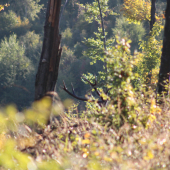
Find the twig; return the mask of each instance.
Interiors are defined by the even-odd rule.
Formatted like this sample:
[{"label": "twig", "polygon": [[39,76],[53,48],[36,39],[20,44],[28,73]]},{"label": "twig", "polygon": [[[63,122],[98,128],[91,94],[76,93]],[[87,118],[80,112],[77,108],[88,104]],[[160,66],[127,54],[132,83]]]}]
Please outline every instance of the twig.
[{"label": "twig", "polygon": [[[62,89],[68,93],[68,94],[77,99],[83,101],[96,102],[96,100],[91,100],[84,98],[78,97],[75,93],[73,86],[72,87],[72,93],[68,90],[66,86],[64,80],[63,82],[63,87],[61,87]],[[98,104],[107,103],[107,100],[104,100],[103,97],[101,101],[97,101]],[[100,95],[100,97],[101,97],[101,96]]]}]

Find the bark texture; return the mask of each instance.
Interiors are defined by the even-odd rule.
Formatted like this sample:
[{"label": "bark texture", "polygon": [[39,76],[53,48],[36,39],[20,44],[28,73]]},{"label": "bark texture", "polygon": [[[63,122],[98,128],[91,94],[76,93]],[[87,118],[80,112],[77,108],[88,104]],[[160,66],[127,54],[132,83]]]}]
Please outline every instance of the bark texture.
[{"label": "bark texture", "polygon": [[61,3],[61,0],[49,0],[46,15],[46,19],[44,27],[44,37],[42,50],[40,59],[38,69],[36,76],[35,87],[35,100],[38,100],[42,98],[46,93],[50,91],[54,91],[56,83],[58,76],[59,65],[62,49],[60,46],[61,35],[59,35],[59,19]]},{"label": "bark texture", "polygon": [[166,86],[168,82],[169,84],[170,78],[170,74],[169,76],[170,70],[170,1],[168,0],[167,3],[167,5],[165,13],[165,24],[164,31],[163,46],[161,59],[161,63],[159,75],[158,92],[160,94],[162,94],[162,92],[166,92],[167,94],[168,90],[165,86],[165,84]]}]

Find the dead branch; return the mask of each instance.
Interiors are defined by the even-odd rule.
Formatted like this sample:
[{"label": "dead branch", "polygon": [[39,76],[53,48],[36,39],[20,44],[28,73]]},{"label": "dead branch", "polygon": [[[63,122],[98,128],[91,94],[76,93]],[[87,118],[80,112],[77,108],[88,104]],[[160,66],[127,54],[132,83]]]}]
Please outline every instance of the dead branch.
[{"label": "dead branch", "polygon": [[[83,101],[96,102],[96,100],[92,100],[85,98],[78,97],[75,93],[73,85],[72,86],[72,93],[68,90],[66,86],[64,80],[63,83],[63,87],[60,87],[71,96],[79,100]],[[107,103],[107,100],[102,99],[101,101],[97,101],[98,104],[103,104]],[[92,84],[91,81],[90,83]]]}]

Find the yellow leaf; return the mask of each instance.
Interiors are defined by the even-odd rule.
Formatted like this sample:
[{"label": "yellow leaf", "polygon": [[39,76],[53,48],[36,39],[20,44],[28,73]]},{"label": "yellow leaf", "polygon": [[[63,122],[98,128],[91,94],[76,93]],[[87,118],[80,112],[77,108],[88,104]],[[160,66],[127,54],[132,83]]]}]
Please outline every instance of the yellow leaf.
[{"label": "yellow leaf", "polygon": [[86,133],[84,136],[84,138],[89,138],[90,137],[90,133]]},{"label": "yellow leaf", "polygon": [[88,139],[84,139],[86,140],[82,140],[82,144],[89,144],[90,142],[90,140]]},{"label": "yellow leaf", "polygon": [[137,24],[140,24],[137,22],[144,20],[150,20],[150,12],[151,8],[150,1],[148,0],[124,0],[123,8],[121,9],[124,13],[124,16],[126,16],[128,20],[128,21],[132,22],[131,21]]},{"label": "yellow leaf", "polygon": [[147,153],[146,157],[145,155],[144,158],[145,160],[149,160],[154,158],[154,156],[151,150],[150,149]]}]

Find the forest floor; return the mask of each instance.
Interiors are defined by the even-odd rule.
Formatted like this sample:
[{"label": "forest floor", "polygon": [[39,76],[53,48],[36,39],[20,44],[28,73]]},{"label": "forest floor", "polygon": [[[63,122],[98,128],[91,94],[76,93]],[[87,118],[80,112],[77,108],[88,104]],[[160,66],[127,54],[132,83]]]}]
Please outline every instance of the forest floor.
[{"label": "forest floor", "polygon": [[54,159],[59,166],[55,169],[80,170],[98,170],[103,169],[107,170],[132,169],[170,169],[170,114],[169,103],[167,100],[166,104],[162,105],[161,113],[153,115],[155,118],[151,120],[147,128],[139,125],[125,123],[119,130],[113,127],[115,126],[106,127],[102,126],[91,119],[87,120],[75,117],[69,118],[65,115],[60,122],[56,119],[51,125],[47,125],[43,130],[36,128],[36,132],[25,125],[23,125],[26,131],[26,134],[22,133],[18,134],[16,139],[18,148],[20,151],[28,154],[34,159],[35,163]]}]

